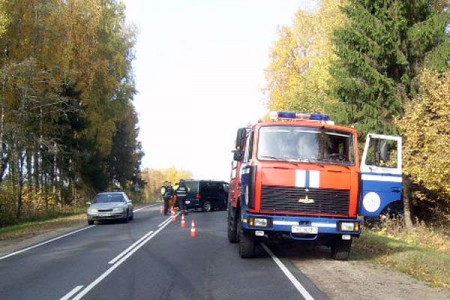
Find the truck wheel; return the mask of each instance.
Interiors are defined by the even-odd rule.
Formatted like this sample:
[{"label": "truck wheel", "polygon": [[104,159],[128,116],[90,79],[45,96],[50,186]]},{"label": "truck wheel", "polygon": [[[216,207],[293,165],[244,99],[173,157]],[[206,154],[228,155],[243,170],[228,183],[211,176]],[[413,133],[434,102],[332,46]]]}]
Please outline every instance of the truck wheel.
[{"label": "truck wheel", "polygon": [[351,249],[352,239],[350,240],[342,240],[341,237],[337,237],[335,241],[331,248],[332,256],[333,259],[338,260],[348,260],[350,253]]},{"label": "truck wheel", "polygon": [[228,239],[230,243],[236,243],[239,241],[237,231],[237,224],[235,216],[234,217],[233,212],[235,211],[231,206],[228,211],[227,225]]},{"label": "truck wheel", "polygon": [[88,220],[88,225],[93,225],[94,223],[94,221],[92,220]]},{"label": "truck wheel", "polygon": [[239,253],[242,259],[243,258],[253,258],[255,255],[255,237],[252,231],[246,231],[242,229],[241,231],[240,229],[239,244]]},{"label": "truck wheel", "polygon": [[239,217],[239,222],[238,226],[239,234],[239,253],[241,258],[253,258],[255,255],[255,237],[253,232],[245,230],[242,228],[242,224],[240,216]]},{"label": "truck wheel", "polygon": [[208,201],[206,201],[203,203],[202,210],[206,212],[210,212],[212,208],[211,203]]}]

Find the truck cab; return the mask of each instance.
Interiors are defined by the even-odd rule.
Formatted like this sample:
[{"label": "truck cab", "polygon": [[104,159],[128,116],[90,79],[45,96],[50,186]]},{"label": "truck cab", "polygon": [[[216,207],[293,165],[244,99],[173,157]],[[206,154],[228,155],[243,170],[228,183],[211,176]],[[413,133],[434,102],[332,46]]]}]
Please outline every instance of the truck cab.
[{"label": "truck cab", "polygon": [[[260,122],[250,127],[239,129],[237,133],[230,182],[230,189],[228,207],[228,238],[231,243],[239,242],[240,257],[254,257],[256,240],[263,238],[279,238],[303,241],[316,241],[330,246],[334,259],[347,259],[350,252],[352,240],[361,234],[360,208],[373,215],[382,210],[381,196],[379,206],[375,209],[376,197],[365,189],[366,205],[360,206],[360,199],[363,189],[371,185],[362,185],[358,135],[357,129],[335,125],[327,115],[283,112],[272,112],[270,121]],[[367,168],[368,173],[363,176],[373,179],[370,174],[376,168]]]}]

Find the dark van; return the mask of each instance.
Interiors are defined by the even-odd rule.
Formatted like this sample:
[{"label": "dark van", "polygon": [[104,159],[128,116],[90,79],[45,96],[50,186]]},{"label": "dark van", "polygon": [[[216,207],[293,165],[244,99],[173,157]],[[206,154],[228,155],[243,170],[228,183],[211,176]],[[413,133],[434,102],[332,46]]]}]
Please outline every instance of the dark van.
[{"label": "dark van", "polygon": [[200,209],[207,212],[217,209],[227,209],[227,203],[229,187],[228,183],[224,181],[206,180],[185,180],[186,185],[190,190],[186,199],[186,205],[187,209]]}]

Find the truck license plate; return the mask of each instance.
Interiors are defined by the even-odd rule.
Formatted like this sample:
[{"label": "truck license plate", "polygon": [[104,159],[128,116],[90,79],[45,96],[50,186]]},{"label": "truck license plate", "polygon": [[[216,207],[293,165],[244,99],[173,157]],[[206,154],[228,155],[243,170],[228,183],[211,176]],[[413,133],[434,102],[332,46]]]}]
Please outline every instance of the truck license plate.
[{"label": "truck license plate", "polygon": [[188,201],[185,201],[186,204],[190,204],[192,202]]},{"label": "truck license plate", "polygon": [[109,213],[99,213],[99,217],[108,217],[112,215]]},{"label": "truck license plate", "polygon": [[310,226],[303,226],[293,225],[291,229],[291,232],[294,233],[312,234],[317,234],[318,232],[318,227]]}]

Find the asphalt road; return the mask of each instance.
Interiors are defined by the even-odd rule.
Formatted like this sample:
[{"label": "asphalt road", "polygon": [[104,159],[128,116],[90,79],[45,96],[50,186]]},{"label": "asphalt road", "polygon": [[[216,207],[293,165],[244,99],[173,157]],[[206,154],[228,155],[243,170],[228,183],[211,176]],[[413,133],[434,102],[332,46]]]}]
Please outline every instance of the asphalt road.
[{"label": "asphalt road", "polygon": [[[279,257],[265,244],[258,246],[258,257],[251,259],[241,259],[238,254],[238,245],[228,243],[226,229],[226,211],[206,212],[191,212],[186,217],[186,228],[182,228],[180,215],[175,223],[171,217],[161,215],[158,205],[145,207],[135,212],[135,219],[128,224],[111,222],[86,227],[43,244],[0,257],[0,298],[9,300],[18,299],[215,299],[327,299],[326,295],[322,292],[286,258]],[[191,237],[191,220],[195,221],[197,237]]]}]

